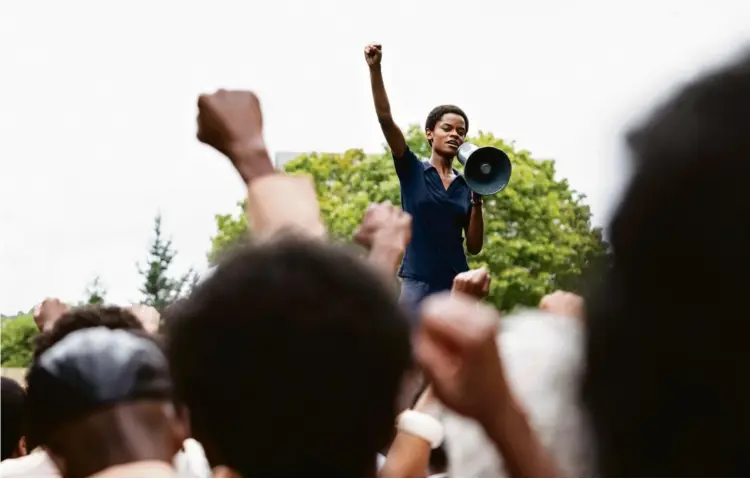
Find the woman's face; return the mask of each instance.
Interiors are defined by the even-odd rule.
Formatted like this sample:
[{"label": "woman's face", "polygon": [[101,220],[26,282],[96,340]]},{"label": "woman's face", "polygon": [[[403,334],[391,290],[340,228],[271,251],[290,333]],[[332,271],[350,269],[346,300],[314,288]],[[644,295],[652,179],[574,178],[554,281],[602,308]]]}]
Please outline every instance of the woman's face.
[{"label": "woman's face", "polygon": [[463,144],[466,133],[466,125],[462,116],[454,113],[445,113],[437,123],[432,131],[426,130],[427,139],[432,141],[432,149],[441,156],[445,158],[453,158],[456,154],[459,147]]}]

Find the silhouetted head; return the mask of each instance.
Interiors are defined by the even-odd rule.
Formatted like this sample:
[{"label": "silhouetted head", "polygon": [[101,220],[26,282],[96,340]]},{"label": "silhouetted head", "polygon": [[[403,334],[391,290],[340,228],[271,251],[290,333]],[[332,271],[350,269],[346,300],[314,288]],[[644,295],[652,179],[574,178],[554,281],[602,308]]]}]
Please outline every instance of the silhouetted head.
[{"label": "silhouetted head", "polygon": [[750,458],[745,447],[750,431],[750,347],[750,311],[744,301],[750,264],[750,203],[747,199],[747,187],[750,176],[750,58],[709,74],[688,85],[668,101],[629,137],[637,169],[610,226],[614,260],[603,284],[587,305],[589,326],[587,372],[583,394],[591,415],[598,451],[599,475],[607,477],[747,476],[750,472]]},{"label": "silhouetted head", "polygon": [[2,430],[1,445],[2,453],[1,460],[22,456],[26,454],[25,444],[23,439],[24,435],[24,414],[25,392],[21,386],[14,380],[6,377],[2,377],[2,395],[0,403],[2,407],[1,418]]},{"label": "silhouetted head", "polygon": [[375,476],[376,454],[389,440],[397,412],[396,403],[404,375],[411,364],[409,330],[406,318],[388,285],[366,264],[339,247],[313,241],[288,237],[242,249],[219,265],[180,307],[173,310],[167,319],[168,349],[178,395],[189,407],[193,436],[202,443],[212,466],[224,465],[244,477],[339,477]]}]

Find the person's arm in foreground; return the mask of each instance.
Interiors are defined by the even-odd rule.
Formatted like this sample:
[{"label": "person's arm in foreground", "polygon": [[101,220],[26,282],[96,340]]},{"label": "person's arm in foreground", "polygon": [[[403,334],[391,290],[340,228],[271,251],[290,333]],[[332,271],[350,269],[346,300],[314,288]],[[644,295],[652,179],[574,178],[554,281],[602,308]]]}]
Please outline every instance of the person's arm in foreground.
[{"label": "person's arm in foreground", "polygon": [[365,213],[362,222],[354,235],[354,240],[359,244],[369,249],[368,261],[385,275],[387,280],[392,280],[395,276],[404,251],[411,238],[411,216],[388,202],[371,205]]},{"label": "person's arm in foreground", "polygon": [[[379,477],[383,478],[408,477],[425,477],[428,472],[432,446],[427,439],[405,431],[399,430],[387,454],[385,463],[379,472]],[[420,397],[412,410],[434,416],[441,406],[434,396],[429,386]]]},{"label": "person's arm in foreground", "polygon": [[291,176],[277,173],[274,169],[264,142],[262,112],[258,99],[254,93],[247,91],[233,91],[219,90],[213,94],[200,96],[198,102],[198,139],[222,153],[230,159],[248,188],[247,216],[253,231],[263,236],[270,236],[282,230],[291,229],[312,237],[325,237],[325,229],[321,220],[314,184],[309,176]]},{"label": "person's arm in foreground", "polygon": [[483,201],[482,196],[472,192],[471,208],[469,216],[469,220],[466,229],[466,244],[467,250],[470,254],[475,255],[480,253],[483,247],[484,231],[483,208]]},{"label": "person's arm in foreground", "polygon": [[406,142],[403,133],[393,119],[389,101],[384,84],[381,67],[382,53],[382,46],[379,44],[370,44],[365,47],[365,58],[369,67],[372,93],[378,120],[386,140],[395,158],[402,159],[407,148]]},{"label": "person's arm in foreground", "polygon": [[[399,431],[387,454],[386,461],[378,476],[382,477],[424,477],[428,470],[431,451],[431,445],[425,438],[403,431]],[[471,296],[477,299],[482,299],[489,294],[490,277],[486,268],[482,268],[459,273],[454,280],[451,293],[459,295],[463,294]],[[430,414],[441,406],[432,393],[432,388],[428,387],[414,407],[416,411]],[[362,221],[365,226],[366,221]]]},{"label": "person's arm in foreground", "polygon": [[431,296],[423,304],[421,326],[415,338],[415,352],[439,400],[445,405],[458,413],[474,419],[481,425],[505,461],[510,477],[559,477],[559,471],[532,428],[524,410],[517,401],[506,380],[496,342],[499,315],[494,308],[478,303],[475,299],[456,293]]}]

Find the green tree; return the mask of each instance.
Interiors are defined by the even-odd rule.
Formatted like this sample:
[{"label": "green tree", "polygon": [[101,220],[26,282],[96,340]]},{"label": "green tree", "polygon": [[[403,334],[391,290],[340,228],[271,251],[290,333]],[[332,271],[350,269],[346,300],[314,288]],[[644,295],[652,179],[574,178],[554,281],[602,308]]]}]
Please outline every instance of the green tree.
[{"label": "green tree", "polygon": [[[489,300],[502,310],[509,310],[518,305],[535,306],[544,294],[557,289],[581,291],[584,271],[605,256],[607,247],[600,229],[591,227],[591,211],[584,202],[585,196],[572,190],[565,179],[555,180],[554,160],[535,160],[527,150],[520,150],[488,133],[481,132],[467,140],[481,146],[494,146],[506,152],[512,160],[513,170],[510,184],[501,193],[484,199],[485,240],[483,251],[478,255],[469,257],[471,268],[487,265],[493,278]],[[370,203],[389,200],[395,204],[400,204],[400,191],[390,152],[367,156],[360,150],[350,150],[342,154],[309,154],[298,157],[286,166],[287,172],[311,174],[314,179],[323,216],[332,237],[348,241]],[[237,241],[237,235],[247,234],[247,224],[243,211],[235,215],[217,215],[218,234],[214,238],[211,257],[216,257],[223,247]],[[407,131],[407,143],[417,155],[426,158],[430,155],[430,148],[422,131],[417,125]]]},{"label": "green tree", "polygon": [[212,247],[208,257],[210,263],[214,264],[219,260],[221,253],[226,251],[243,242],[249,236],[249,229],[245,213],[246,207],[246,199],[237,203],[238,211],[237,215],[227,214],[218,214],[214,216],[217,224],[217,233],[212,239]]},{"label": "green tree", "polygon": [[143,296],[143,303],[154,307],[161,313],[174,301],[186,292],[194,274],[191,268],[185,275],[174,277],[170,271],[177,252],[172,244],[172,240],[163,236],[161,224],[161,215],[156,215],[154,222],[154,234],[146,262],[146,267],[138,266],[138,271],[142,275],[144,282],[140,290]]},{"label": "green tree", "polygon": [[3,367],[28,367],[31,361],[34,346],[33,341],[39,332],[31,313],[9,318],[3,318],[1,327],[0,348],[1,363]]},{"label": "green tree", "polygon": [[85,297],[84,304],[95,305],[103,304],[106,300],[107,290],[105,286],[103,285],[99,276],[96,276],[86,288],[85,293]]}]

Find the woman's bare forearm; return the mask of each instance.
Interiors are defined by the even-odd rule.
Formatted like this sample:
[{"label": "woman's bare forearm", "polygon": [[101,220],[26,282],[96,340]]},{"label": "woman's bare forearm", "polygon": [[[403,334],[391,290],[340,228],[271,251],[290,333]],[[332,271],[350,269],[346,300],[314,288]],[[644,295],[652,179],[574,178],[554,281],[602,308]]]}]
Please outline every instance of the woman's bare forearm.
[{"label": "woman's bare forearm", "polygon": [[372,93],[378,120],[386,140],[393,153],[396,158],[401,158],[405,153],[407,146],[403,133],[393,119],[389,101],[384,84],[381,68],[379,64],[370,66],[370,77]]}]

